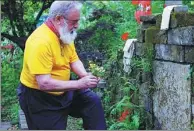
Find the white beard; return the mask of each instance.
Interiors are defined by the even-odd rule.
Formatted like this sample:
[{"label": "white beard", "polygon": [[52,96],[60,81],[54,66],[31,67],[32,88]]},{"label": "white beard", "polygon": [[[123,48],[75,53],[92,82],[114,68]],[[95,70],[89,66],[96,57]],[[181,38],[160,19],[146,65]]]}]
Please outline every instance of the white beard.
[{"label": "white beard", "polygon": [[65,27],[60,27],[59,29],[60,41],[61,39],[63,43],[66,44],[70,44],[74,41],[77,36],[77,34],[76,29],[74,29],[70,32],[68,31],[67,26],[63,26]]}]

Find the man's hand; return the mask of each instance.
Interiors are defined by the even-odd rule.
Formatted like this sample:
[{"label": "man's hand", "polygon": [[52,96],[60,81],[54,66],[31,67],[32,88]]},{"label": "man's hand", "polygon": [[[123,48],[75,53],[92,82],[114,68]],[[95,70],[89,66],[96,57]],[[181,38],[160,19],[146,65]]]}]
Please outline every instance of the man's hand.
[{"label": "man's hand", "polygon": [[80,89],[87,88],[92,88],[96,87],[99,81],[100,80],[96,77],[92,75],[88,75],[84,77],[82,77],[82,78],[78,80],[78,84]]}]

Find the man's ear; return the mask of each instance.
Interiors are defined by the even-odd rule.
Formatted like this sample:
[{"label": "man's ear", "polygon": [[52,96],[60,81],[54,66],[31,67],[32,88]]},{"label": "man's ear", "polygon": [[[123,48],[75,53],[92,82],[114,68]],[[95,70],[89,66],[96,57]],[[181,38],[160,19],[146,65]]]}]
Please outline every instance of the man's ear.
[{"label": "man's ear", "polygon": [[55,18],[55,20],[58,25],[62,23],[60,22],[61,16],[57,15]]}]

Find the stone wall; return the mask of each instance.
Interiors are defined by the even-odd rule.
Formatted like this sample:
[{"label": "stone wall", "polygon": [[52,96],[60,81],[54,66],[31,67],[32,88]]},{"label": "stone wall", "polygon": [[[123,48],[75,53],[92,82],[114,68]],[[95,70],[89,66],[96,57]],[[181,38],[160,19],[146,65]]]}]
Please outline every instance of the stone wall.
[{"label": "stone wall", "polygon": [[188,13],[185,7],[177,7],[171,15],[170,24],[170,28],[165,31],[161,31],[160,27],[162,15],[150,16],[144,16],[140,18],[142,22],[141,26],[138,30],[138,34],[137,38],[138,40],[135,44],[135,56],[137,57],[146,58],[148,54],[146,53],[152,53],[152,59],[149,61],[152,66],[152,71],[148,72],[142,72],[139,90],[140,92],[140,103],[151,116],[147,124],[153,123],[152,129],[173,130],[187,130],[191,129],[192,120],[193,113],[192,103],[194,103],[194,95],[192,92],[194,84],[194,45],[194,13]]}]

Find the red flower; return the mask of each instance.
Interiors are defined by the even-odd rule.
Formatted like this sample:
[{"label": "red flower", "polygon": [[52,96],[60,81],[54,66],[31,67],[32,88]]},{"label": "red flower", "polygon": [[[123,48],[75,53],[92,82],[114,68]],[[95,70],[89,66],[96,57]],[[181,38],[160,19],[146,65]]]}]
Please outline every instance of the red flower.
[{"label": "red flower", "polygon": [[126,111],[122,112],[121,117],[120,115],[119,121],[123,121],[125,118],[126,120],[126,118],[129,114],[129,110],[124,110]]},{"label": "red flower", "polygon": [[121,39],[122,37],[122,40],[126,41],[128,39],[129,35],[129,33],[125,32],[127,33],[122,34]]},{"label": "red flower", "polygon": [[139,0],[133,0],[131,1],[133,5],[138,5],[139,4]]},{"label": "red flower", "polygon": [[138,9],[134,14],[135,18],[138,23],[141,23],[140,18],[140,16],[147,16],[152,14],[151,4],[151,0],[139,0],[138,8],[136,9]]},{"label": "red flower", "polygon": [[151,4],[151,0],[140,0],[139,3],[140,5],[141,3],[144,7],[152,5]]},{"label": "red flower", "polygon": [[15,47],[11,44],[3,46],[0,47],[3,49],[13,49]]}]

